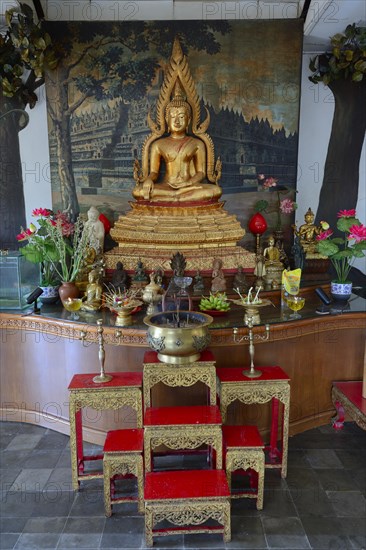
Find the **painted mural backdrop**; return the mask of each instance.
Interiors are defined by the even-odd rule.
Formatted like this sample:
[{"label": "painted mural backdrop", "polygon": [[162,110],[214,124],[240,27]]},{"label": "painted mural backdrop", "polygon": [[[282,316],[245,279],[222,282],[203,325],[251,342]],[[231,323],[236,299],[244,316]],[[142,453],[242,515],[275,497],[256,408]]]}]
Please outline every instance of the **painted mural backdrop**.
[{"label": "painted mural backdrop", "polygon": [[[210,21],[91,23],[54,23],[48,28],[58,47],[60,59],[57,69],[47,76],[47,89],[53,206],[68,211],[73,217],[93,204],[113,220],[128,210],[134,183],[132,175],[134,158],[141,158],[141,146],[148,132],[147,114],[154,109],[163,77],[165,64],[170,57],[174,36],[178,33],[203,105],[209,109],[211,121],[208,131],[215,145],[215,155],[221,157],[223,165],[221,184],[227,210],[237,215],[245,228],[256,200],[273,198],[263,191],[258,179],[259,174],[278,178],[278,183],[294,191],[296,187],[302,22],[296,20],[284,21]],[[267,214],[269,225],[274,224],[274,216]],[[289,216],[283,225],[289,226],[292,221]]]}]

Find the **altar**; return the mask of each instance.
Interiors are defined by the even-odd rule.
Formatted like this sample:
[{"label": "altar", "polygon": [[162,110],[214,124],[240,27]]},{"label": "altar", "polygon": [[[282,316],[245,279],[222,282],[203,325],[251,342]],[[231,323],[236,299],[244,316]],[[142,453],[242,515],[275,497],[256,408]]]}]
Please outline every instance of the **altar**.
[{"label": "altar", "polygon": [[[105,365],[106,372],[133,372],[142,373],[145,354],[149,348],[146,339],[146,327],[143,322],[145,313],[141,311],[132,316],[133,322],[128,328],[115,326],[116,316],[106,310],[96,313],[81,312],[79,321],[70,321],[68,312],[61,307],[48,305],[42,307],[40,315],[22,311],[0,311],[1,344],[1,375],[0,379],[1,417],[2,421],[21,421],[41,425],[63,433],[70,433],[68,384],[73,375],[99,371],[97,319],[101,318],[104,332],[106,360]],[[290,378],[291,402],[289,417],[289,436],[329,423],[335,412],[331,394],[333,381],[349,381],[362,380],[364,367],[366,314],[365,299],[354,294],[344,310],[332,315],[321,316],[316,313],[319,302],[313,286],[305,289],[306,301],[301,320],[294,321],[287,318],[290,311],[281,309],[279,292],[267,293],[274,305],[261,309],[261,325],[253,327],[254,334],[263,334],[266,322],[270,325],[270,341],[255,343],[255,365],[259,367],[275,364],[280,366]],[[246,334],[249,329],[245,326],[243,308],[234,305],[227,315],[216,318],[210,327],[211,342],[209,347],[218,368],[249,368],[250,360],[247,342],[234,343],[233,328],[238,328],[240,334]],[[85,441],[103,444],[107,430],[129,427],[136,419],[132,410],[124,409],[118,415],[113,411],[89,412],[83,422]],[[234,402],[228,411],[228,424],[256,423],[264,436],[269,436],[270,407],[251,405],[249,410],[243,403]],[[184,393],[179,387],[170,387],[157,383],[151,390],[153,403],[174,406],[187,400]],[[190,387],[189,404],[199,404],[208,387],[199,381]],[[347,362],[343,357],[347,345]]]}]

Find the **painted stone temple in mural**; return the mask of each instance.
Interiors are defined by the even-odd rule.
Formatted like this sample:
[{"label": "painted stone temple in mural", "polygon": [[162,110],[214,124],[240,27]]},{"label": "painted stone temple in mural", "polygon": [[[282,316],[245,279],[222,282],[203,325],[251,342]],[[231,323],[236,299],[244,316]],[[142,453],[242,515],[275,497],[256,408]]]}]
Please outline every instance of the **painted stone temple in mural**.
[{"label": "painted stone temple in mural", "polygon": [[130,203],[131,209],[126,215],[120,216],[110,234],[119,245],[105,255],[107,268],[113,269],[118,261],[122,261],[126,269],[133,269],[140,259],[149,270],[161,265],[165,269],[169,269],[171,257],[178,251],[185,256],[188,270],[210,269],[215,258],[220,257],[226,269],[234,269],[239,265],[248,268],[254,268],[254,254],[237,245],[245,233],[236,217],[224,210],[224,202],[220,200],[222,192],[219,182],[222,171],[221,158],[215,158],[214,146],[208,131],[210,120],[209,111],[205,110],[205,119],[201,117],[201,104],[189,68],[187,60],[182,51],[178,39],[175,39],[169,64],[166,69],[164,78],[156,105],[155,118],[149,113],[146,120],[151,131],[143,143],[141,161],[135,160],[133,168],[134,187],[132,191],[134,201]]}]

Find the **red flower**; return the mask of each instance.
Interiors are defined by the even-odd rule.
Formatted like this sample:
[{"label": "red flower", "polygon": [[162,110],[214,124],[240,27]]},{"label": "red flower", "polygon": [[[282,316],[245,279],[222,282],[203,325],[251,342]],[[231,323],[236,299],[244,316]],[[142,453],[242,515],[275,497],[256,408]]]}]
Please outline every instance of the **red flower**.
[{"label": "red flower", "polygon": [[349,230],[350,234],[348,237],[349,240],[353,240],[353,239],[357,242],[355,243],[361,242],[366,240],[366,227],[363,224],[359,225],[355,225],[351,226]]},{"label": "red flower", "polygon": [[333,234],[333,231],[330,229],[327,230],[322,232],[318,235],[316,236],[316,240],[320,241],[325,240]]},{"label": "red flower", "polygon": [[22,241],[27,239],[27,236],[24,230],[23,232],[17,235],[16,238],[18,241]]},{"label": "red flower", "polygon": [[32,215],[36,217],[38,216],[49,217],[52,213],[53,212],[49,209],[43,208],[37,208],[32,211]]},{"label": "red flower", "polygon": [[356,213],[356,210],[354,209],[350,209],[352,210],[341,210],[337,213],[337,217],[340,218],[344,217],[346,218],[351,217],[355,217]]}]

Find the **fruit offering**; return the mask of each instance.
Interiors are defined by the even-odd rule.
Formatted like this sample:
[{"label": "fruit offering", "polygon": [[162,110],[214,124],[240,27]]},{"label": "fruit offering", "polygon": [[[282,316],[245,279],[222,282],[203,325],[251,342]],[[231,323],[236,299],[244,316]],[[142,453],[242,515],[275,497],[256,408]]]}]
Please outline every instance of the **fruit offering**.
[{"label": "fruit offering", "polygon": [[230,306],[225,292],[218,292],[214,294],[210,293],[208,298],[203,296],[199,304],[200,311],[222,311],[224,312],[230,310]]}]

